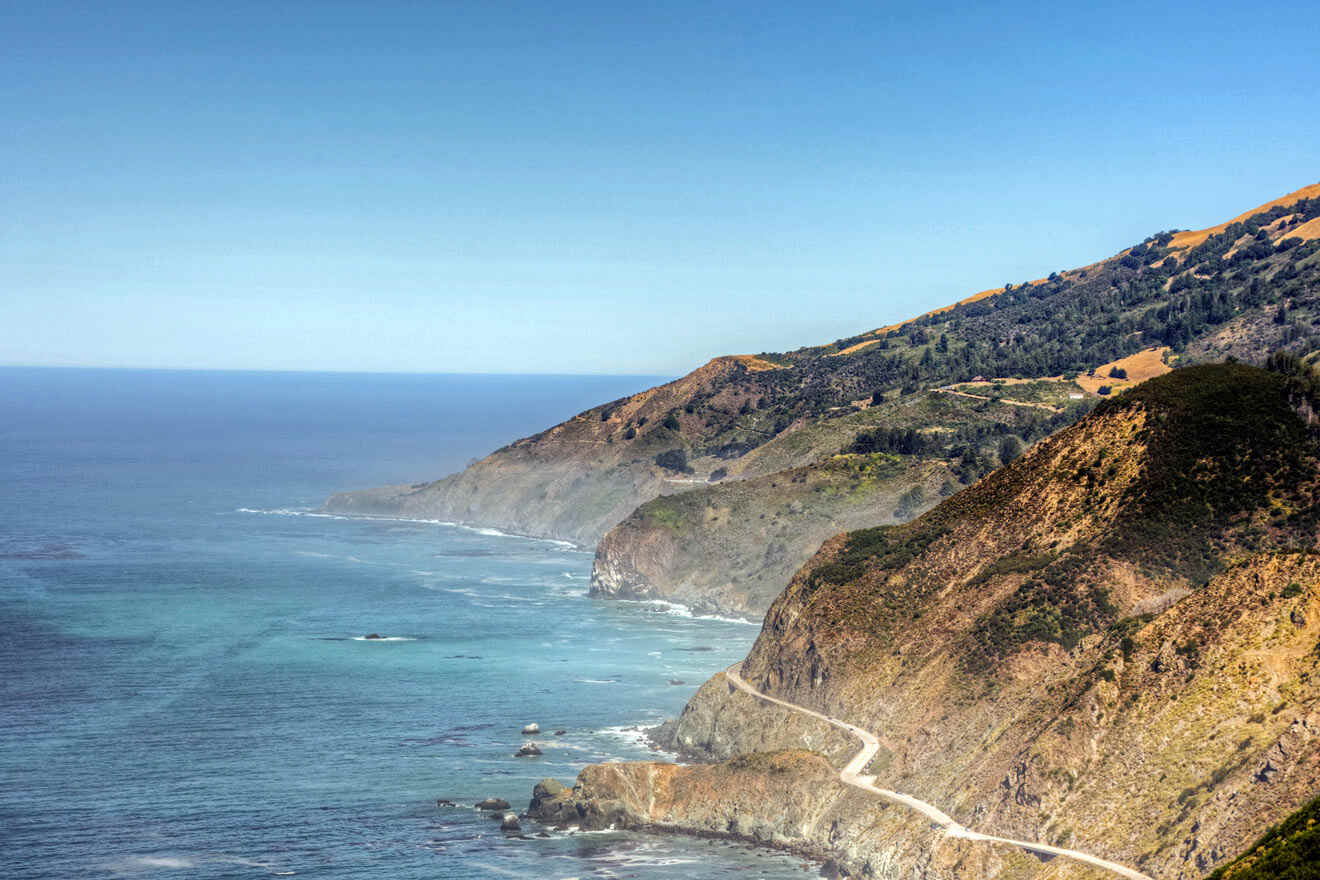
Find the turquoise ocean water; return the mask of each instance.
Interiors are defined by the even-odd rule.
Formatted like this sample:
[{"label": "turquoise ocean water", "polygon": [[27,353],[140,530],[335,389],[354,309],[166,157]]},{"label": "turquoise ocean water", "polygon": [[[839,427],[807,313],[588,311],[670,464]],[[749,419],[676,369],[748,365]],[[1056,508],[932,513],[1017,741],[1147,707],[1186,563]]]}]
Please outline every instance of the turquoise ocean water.
[{"label": "turquoise ocean water", "polygon": [[[584,762],[651,757],[630,728],[675,715],[702,679],[745,654],[757,628],[645,604],[592,602],[585,597],[591,555],[566,545],[438,524],[316,516],[312,511],[333,490],[439,476],[517,437],[654,382],[654,377],[499,377],[0,369],[0,877],[587,878],[810,877],[796,859],[717,842],[617,833],[508,836],[468,805],[491,794],[525,808],[532,784],[547,775],[569,782]],[[542,736],[543,758],[514,759],[522,724],[532,721],[565,736]]]}]

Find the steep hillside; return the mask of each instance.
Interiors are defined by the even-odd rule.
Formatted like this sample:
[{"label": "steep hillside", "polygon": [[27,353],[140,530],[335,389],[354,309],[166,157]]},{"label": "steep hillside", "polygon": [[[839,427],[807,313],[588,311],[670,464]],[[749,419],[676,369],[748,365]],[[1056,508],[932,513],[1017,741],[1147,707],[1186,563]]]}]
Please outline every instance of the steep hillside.
[{"label": "steep hillside", "polygon": [[[1166,878],[1203,876],[1238,853],[1320,789],[1320,454],[1313,417],[1315,387],[1252,367],[1224,363],[1180,369],[1130,390],[909,524],[851,532],[829,541],[772,605],[741,674],[757,690],[877,732],[882,747],[869,769],[882,787],[915,794],[969,827],[1007,837],[1073,847]],[[765,827],[791,845],[825,850],[849,870],[899,877],[918,867],[931,877],[1080,876],[1091,870],[1061,860],[1045,865],[964,844],[933,850],[928,827],[894,808],[839,810],[847,795],[813,786],[810,809],[829,822],[783,823],[777,803],[744,805],[747,827]],[[777,724],[782,711],[735,693],[719,675],[702,689],[678,722],[677,741],[722,757],[760,750],[836,747],[822,731]],[[666,813],[677,827],[707,828],[699,805],[674,800]],[[603,778],[587,776],[599,798],[612,791]],[[785,792],[797,791],[790,772],[774,779]]]},{"label": "steep hillside", "polygon": [[1153,346],[1167,345],[1183,360],[1217,359],[1227,354],[1258,361],[1266,351],[1289,345],[1319,347],[1315,323],[1320,316],[1320,241],[1301,236],[1320,215],[1320,201],[1306,190],[1278,200],[1194,244],[1181,245],[1173,233],[1162,233],[1101,263],[981,295],[898,326],[787,353],[719,358],[678,381],[591,409],[562,424],[501,449],[461,473],[432,483],[340,494],[327,502],[327,510],[445,518],[592,544],[641,503],[722,469],[735,478],[760,476],[817,461],[823,452],[807,443],[803,458],[757,454],[764,447],[785,450],[788,438],[878,401],[981,376],[1039,377],[1081,373]]}]

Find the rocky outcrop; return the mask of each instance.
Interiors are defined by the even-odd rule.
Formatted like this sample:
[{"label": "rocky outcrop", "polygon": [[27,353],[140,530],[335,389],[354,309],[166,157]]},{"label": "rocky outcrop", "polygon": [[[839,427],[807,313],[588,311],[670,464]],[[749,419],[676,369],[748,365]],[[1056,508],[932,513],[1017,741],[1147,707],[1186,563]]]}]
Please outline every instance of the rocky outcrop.
[{"label": "rocky outcrop", "polygon": [[839,783],[835,769],[817,753],[791,750],[747,755],[722,764],[684,766],[656,763],[592,765],[583,771],[571,789],[549,779],[536,787],[528,815],[551,826],[590,829],[622,828],[732,839],[793,852],[823,863],[832,876],[949,880],[977,877],[1015,877],[1094,878],[1103,876],[1089,869],[1063,864],[1046,869],[1038,859],[1012,847],[971,843],[949,839],[918,814],[897,805],[881,803]]},{"label": "rocky outcrop", "polygon": [[666,746],[692,759],[708,762],[728,760],[742,754],[786,750],[805,750],[820,754],[837,767],[842,767],[857,751],[857,741],[839,729],[804,714],[765,703],[737,689],[720,673],[708,680],[688,702],[673,729]]}]

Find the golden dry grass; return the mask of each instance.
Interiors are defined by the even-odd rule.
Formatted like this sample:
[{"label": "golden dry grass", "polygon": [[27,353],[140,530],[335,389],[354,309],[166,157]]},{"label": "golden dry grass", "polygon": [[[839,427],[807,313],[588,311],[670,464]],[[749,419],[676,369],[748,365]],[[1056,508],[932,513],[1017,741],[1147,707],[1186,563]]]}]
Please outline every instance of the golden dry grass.
[{"label": "golden dry grass", "polygon": [[[1253,215],[1279,205],[1288,205],[1305,198],[1320,198],[1320,183],[1308,186],[1257,207],[1219,225],[1201,230],[1179,232],[1175,234],[1170,246],[1179,249],[1192,247],[1202,242],[1211,235],[1224,231],[1232,223],[1243,221]],[[932,310],[919,316],[876,329],[867,334],[868,338],[827,356],[833,357],[849,355],[869,347],[890,331],[900,329],[918,319],[948,312],[958,305],[973,303],[1002,292],[1002,288],[995,288],[976,293],[953,304]],[[1293,230],[1289,230],[1284,237],[1298,236],[1308,240],[1320,238],[1320,223],[1313,220]],[[1027,283],[1033,285],[1045,283],[1048,279],[1037,279]],[[1068,273],[1091,270],[1094,264]]]},{"label": "golden dry grass", "polygon": [[1283,234],[1283,238],[1299,237],[1305,240],[1309,240],[1320,239],[1320,217],[1317,217],[1293,229],[1288,230]]},{"label": "golden dry grass", "polygon": [[[885,326],[872,331],[867,335],[875,338],[868,339],[826,356],[834,357],[848,355],[865,348],[873,344],[890,331],[899,329],[921,318],[945,313],[953,310],[956,306],[975,302],[1003,292],[1002,287],[982,291],[965,298],[953,304],[941,307],[902,322]],[[1028,283],[1032,285],[1044,283],[1047,279],[1037,279]]]},{"label": "golden dry grass", "polygon": [[[1170,372],[1170,367],[1163,362],[1163,356],[1168,350],[1167,346],[1145,350],[1100,366],[1089,375],[1079,376],[1076,381],[1088,393],[1096,393],[1101,386],[1109,386],[1116,391],[1128,388],[1154,377]],[[1115,367],[1125,370],[1128,376],[1126,380],[1109,378],[1109,370]]]},{"label": "golden dry grass", "polygon": [[734,359],[743,364],[750,372],[756,372],[768,370],[781,369],[779,365],[753,355],[734,355]]},{"label": "golden dry grass", "polygon": [[[1203,242],[1212,235],[1221,233],[1231,224],[1243,221],[1256,214],[1274,207],[1288,205],[1305,198],[1320,198],[1320,182],[1302,188],[1294,192],[1259,206],[1219,225],[1200,230],[1192,230],[1176,233],[1169,245],[1174,248],[1186,248],[1193,247]],[[1312,225],[1308,223],[1300,229]],[[1290,236],[1296,232],[1289,232]],[[1315,237],[1320,237],[1318,232]]]}]

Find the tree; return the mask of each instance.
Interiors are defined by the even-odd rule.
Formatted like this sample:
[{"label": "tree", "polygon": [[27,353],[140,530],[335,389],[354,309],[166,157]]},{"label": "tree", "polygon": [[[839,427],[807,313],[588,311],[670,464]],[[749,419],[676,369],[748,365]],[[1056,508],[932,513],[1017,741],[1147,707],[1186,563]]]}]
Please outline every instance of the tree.
[{"label": "tree", "polygon": [[679,431],[681,426],[677,418],[673,412],[670,412],[666,417],[662,423],[663,427],[672,431]]},{"label": "tree", "polygon": [[1011,434],[1003,437],[1000,441],[998,451],[1000,464],[1007,464],[1017,458],[1022,453],[1022,445],[1019,439],[1015,436]]},{"label": "tree", "polygon": [[1110,378],[1125,380],[1128,378],[1126,370],[1116,366],[1111,368],[1108,374]]},{"label": "tree", "polygon": [[668,450],[655,456],[655,461],[658,466],[680,473],[688,473],[692,472],[688,466],[685,452],[682,448]]}]

